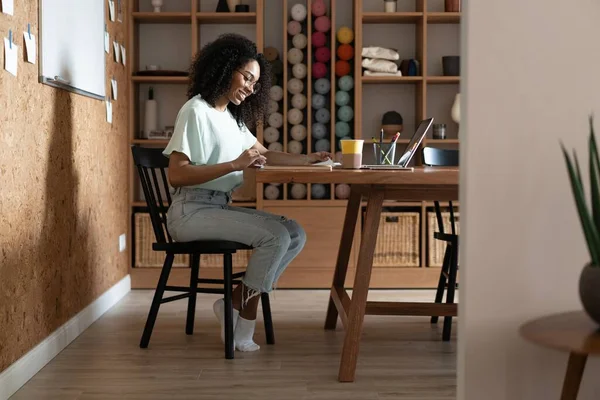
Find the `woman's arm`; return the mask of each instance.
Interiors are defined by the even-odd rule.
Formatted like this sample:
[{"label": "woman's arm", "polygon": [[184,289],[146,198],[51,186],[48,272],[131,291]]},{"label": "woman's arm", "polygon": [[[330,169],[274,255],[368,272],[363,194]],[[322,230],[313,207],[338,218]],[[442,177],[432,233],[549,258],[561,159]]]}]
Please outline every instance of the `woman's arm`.
[{"label": "woman's arm", "polygon": [[325,161],[331,157],[331,154],[327,152],[317,152],[309,154],[295,154],[275,151],[271,151],[264,147],[260,142],[256,141],[252,148],[258,150],[261,155],[265,156],[268,165],[306,165],[321,161]]},{"label": "woman's arm", "polygon": [[176,187],[196,185],[204,183],[215,179],[232,172],[241,170],[256,162],[260,163],[264,162],[264,157],[256,150],[250,149],[242,153],[239,158],[230,162],[208,165],[192,165],[189,159],[185,154],[174,151],[170,155],[168,176],[171,186]]}]

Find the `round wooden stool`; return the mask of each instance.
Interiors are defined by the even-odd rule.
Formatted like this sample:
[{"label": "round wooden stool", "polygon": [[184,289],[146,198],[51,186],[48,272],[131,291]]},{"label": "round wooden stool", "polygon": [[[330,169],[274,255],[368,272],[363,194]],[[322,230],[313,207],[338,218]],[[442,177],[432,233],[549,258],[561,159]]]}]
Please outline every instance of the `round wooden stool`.
[{"label": "round wooden stool", "polygon": [[570,354],[562,391],[561,400],[575,400],[577,395],[588,355],[600,354],[600,333],[599,326],[582,311],[574,311],[546,316],[526,323],[520,327],[520,334],[527,340],[542,346],[569,352]]}]

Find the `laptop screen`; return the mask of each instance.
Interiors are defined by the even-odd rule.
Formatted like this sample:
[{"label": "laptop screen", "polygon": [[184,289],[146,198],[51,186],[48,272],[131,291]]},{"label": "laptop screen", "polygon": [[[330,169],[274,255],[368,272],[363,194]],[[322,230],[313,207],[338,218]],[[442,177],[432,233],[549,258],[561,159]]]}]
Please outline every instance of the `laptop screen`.
[{"label": "laptop screen", "polygon": [[404,152],[400,158],[397,164],[402,167],[407,167],[413,157],[426,134],[430,128],[433,122],[433,118],[429,118],[421,121],[414,134],[407,146]]}]

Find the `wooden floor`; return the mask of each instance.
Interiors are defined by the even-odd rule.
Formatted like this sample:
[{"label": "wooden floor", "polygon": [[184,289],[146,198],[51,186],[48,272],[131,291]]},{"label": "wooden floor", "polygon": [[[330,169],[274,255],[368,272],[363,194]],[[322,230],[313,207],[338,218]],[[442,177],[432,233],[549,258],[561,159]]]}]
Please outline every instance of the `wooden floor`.
[{"label": "wooden floor", "polygon": [[[337,331],[323,331],[323,325],[328,292],[279,290],[271,296],[276,342],[274,346],[265,345],[263,326],[259,326],[255,339],[262,349],[255,353],[235,353],[236,360],[225,360],[217,323],[211,307],[217,295],[199,295],[194,336],[186,336],[184,331],[186,300],[164,304],[161,308],[149,348],[141,350],[138,345],[153,291],[133,291],[72,343],[10,399],[25,399],[96,400],[113,399],[168,400],[191,399],[203,400],[238,399],[249,400],[270,398],[275,400],[294,399],[360,399],[447,400],[456,398],[456,322],[453,328],[453,340],[447,344],[441,341],[442,320],[437,326],[431,326],[427,317],[366,316],[355,383],[338,383],[337,378],[343,335],[339,322]],[[371,291],[368,300],[432,301],[433,291]]]}]

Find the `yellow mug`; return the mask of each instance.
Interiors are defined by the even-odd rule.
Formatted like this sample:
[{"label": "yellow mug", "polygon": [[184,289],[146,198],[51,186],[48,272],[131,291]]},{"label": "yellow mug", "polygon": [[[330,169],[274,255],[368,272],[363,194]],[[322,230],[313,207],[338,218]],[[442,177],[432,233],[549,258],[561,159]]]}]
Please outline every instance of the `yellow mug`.
[{"label": "yellow mug", "polygon": [[362,165],[362,155],[364,140],[360,139],[341,139],[340,142],[342,154],[342,168],[353,169],[359,169]]}]

